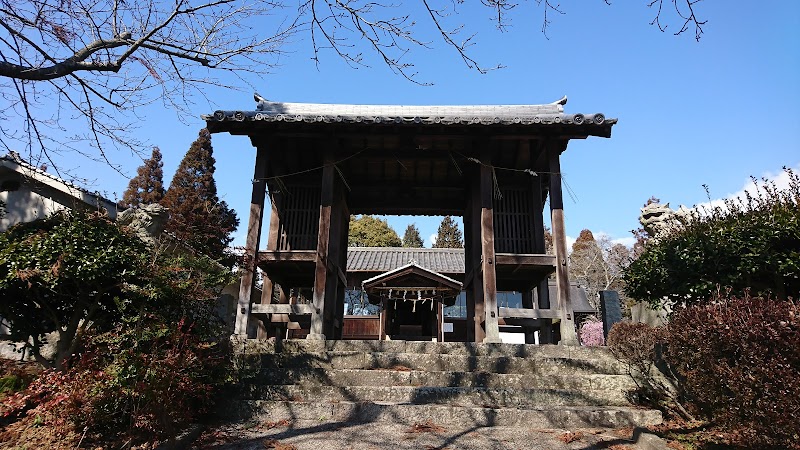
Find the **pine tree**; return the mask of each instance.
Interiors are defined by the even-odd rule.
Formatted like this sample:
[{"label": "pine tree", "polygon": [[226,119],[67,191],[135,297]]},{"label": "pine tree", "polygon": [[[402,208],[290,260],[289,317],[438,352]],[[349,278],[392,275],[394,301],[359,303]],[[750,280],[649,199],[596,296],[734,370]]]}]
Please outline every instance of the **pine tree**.
[{"label": "pine tree", "polygon": [[402,242],[403,242],[403,247],[416,248],[423,248],[423,241],[417,228],[414,224],[409,224],[404,234]]},{"label": "pine tree", "polygon": [[173,233],[178,239],[202,253],[215,258],[222,258],[224,250],[232,240],[231,234],[235,231],[239,223],[235,211],[229,208],[226,202],[219,200],[214,176],[215,164],[211,142],[211,136],[207,129],[200,130],[198,139],[194,141],[179,166],[162,202],[170,210],[170,219],[166,226],[166,231]]},{"label": "pine tree", "polygon": [[130,180],[127,190],[124,192],[120,207],[129,208],[133,206],[160,203],[165,196],[165,192],[163,182],[163,165],[161,152],[158,147],[154,147],[150,158],[145,160],[143,164],[137,169],[137,175]]},{"label": "pine tree", "polygon": [[433,246],[435,248],[463,248],[463,239],[461,231],[450,215],[444,217],[438,229],[436,241]]}]

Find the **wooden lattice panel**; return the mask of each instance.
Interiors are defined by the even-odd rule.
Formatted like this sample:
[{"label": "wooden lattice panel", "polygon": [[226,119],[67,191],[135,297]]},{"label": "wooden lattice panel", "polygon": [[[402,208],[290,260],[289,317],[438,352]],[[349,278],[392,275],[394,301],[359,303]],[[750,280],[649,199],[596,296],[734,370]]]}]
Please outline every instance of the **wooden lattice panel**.
[{"label": "wooden lattice panel", "polygon": [[522,188],[501,188],[502,199],[495,199],[493,203],[495,240],[495,249],[496,253],[534,254],[534,225],[532,211],[532,202],[530,190]]},{"label": "wooden lattice panel", "polygon": [[307,187],[291,186],[283,196],[280,214],[279,250],[285,251],[292,250],[313,250],[317,248],[320,207],[320,187]]}]

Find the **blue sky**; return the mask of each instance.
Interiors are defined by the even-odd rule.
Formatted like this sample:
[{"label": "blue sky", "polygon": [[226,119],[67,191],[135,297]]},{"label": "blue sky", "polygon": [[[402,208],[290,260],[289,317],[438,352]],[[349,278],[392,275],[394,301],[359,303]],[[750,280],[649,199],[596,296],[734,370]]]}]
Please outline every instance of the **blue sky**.
[{"label": "blue sky", "polygon": [[[456,53],[440,44],[411,54],[421,81],[432,82],[433,86],[419,86],[399,77],[373,59],[370,68],[351,69],[331,53],[323,53],[320,67],[313,65],[308,41],[294,41],[278,67],[262,75],[245,77],[252,87],[237,78],[226,80],[241,90],[207,89],[208,101],[197,98],[196,115],[180,117],[156,103],[143,112],[137,135],[162,148],[167,183],[203,123],[198,115],[220,109],[253,109],[252,88],[268,99],[289,102],[393,104],[544,104],[568,95],[567,113],[600,113],[620,119],[610,139],[595,138],[572,142],[562,157],[562,169],[573,197],[565,196],[567,235],[576,237],[583,227],[619,239],[631,237],[629,231],[638,226],[639,207],[652,195],[674,205],[691,205],[708,200],[702,185],[707,183],[714,198],[727,196],[744,188],[749,176],[776,176],[784,165],[800,169],[800,3],[794,0],[759,2],[708,0],[695,5],[697,13],[708,20],[702,40],[695,42],[692,30],[681,36],[660,32],[649,24],[653,14],[644,0],[615,2],[610,7],[600,0],[562,2],[565,15],[554,17],[546,39],[540,31],[542,14],[533,1],[522,5],[513,15],[512,28],[501,34],[491,27],[486,9],[464,9],[462,19],[478,32],[471,55],[486,66],[500,63],[506,67],[483,75],[465,67]],[[246,224],[255,151],[246,137],[218,134],[213,136],[219,193],[238,213],[242,223]],[[104,167],[65,157],[61,164],[76,168],[76,173],[93,181],[92,188],[105,192],[110,198],[120,197],[129,180]],[[392,217],[390,223],[401,236],[407,223],[416,222],[424,238],[436,232],[440,218]],[[120,153],[114,157],[132,176],[141,159]],[[244,244],[245,225],[236,232],[235,244]]]}]

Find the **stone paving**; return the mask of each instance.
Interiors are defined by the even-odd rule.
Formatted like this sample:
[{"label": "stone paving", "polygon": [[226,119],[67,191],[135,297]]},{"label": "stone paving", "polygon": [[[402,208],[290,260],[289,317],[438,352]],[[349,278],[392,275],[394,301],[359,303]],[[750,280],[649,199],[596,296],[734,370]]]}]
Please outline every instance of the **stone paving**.
[{"label": "stone paving", "polygon": [[617,430],[604,428],[571,430],[555,429],[524,429],[517,427],[474,427],[470,428],[442,427],[432,422],[420,423],[412,426],[384,423],[336,423],[315,421],[281,422],[257,422],[253,421],[219,427],[205,433],[191,448],[197,450],[260,450],[273,448],[279,450],[381,450],[385,449],[446,450],[506,450],[529,449],[574,450],[608,449],[619,450],[667,450],[666,443],[653,435],[641,435],[630,428]]}]

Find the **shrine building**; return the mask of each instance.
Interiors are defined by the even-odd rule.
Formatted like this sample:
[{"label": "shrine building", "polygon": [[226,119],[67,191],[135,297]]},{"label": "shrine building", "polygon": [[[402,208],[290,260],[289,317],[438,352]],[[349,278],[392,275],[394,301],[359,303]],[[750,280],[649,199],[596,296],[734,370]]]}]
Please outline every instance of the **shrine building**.
[{"label": "shrine building", "polygon": [[[571,139],[610,137],[615,120],[600,114],[564,113],[565,99],[543,105],[447,106],[340,105],[271,102],[256,96],[257,104],[253,111],[219,111],[205,117],[209,131],[248,136],[257,150],[252,179],[252,194],[246,244],[246,264],[238,299],[234,335],[246,338],[256,320],[268,327],[308,323],[307,339],[342,339],[345,324],[345,296],[350,286],[359,285],[369,302],[380,306],[380,338],[422,330],[436,340],[443,340],[442,310],[464,291],[467,323],[464,341],[498,343],[502,324],[516,324],[545,336],[559,335],[563,344],[576,345],[573,299],[567,268],[560,157]],[[352,214],[461,216],[464,223],[463,273],[451,277],[412,259],[384,272],[360,277],[348,271],[348,225]],[[498,292],[521,292],[520,308],[498,307]],[[545,245],[544,205],[548,199],[554,254],[548,254]],[[255,267],[262,268],[265,278],[261,298],[254,298]],[[267,236],[260,235],[264,218],[269,217]],[[267,194],[272,208],[268,216],[264,208]],[[308,302],[297,301],[301,292],[308,292]],[[548,288],[548,276],[556,275],[553,288]]]}]

